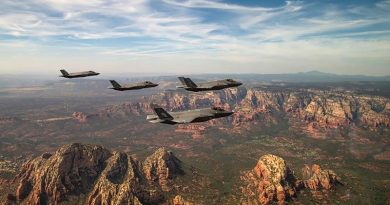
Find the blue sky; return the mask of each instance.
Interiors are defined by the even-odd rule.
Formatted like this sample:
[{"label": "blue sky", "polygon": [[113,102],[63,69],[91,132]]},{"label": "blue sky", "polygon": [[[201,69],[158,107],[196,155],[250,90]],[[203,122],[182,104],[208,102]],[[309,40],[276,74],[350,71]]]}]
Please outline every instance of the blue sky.
[{"label": "blue sky", "polygon": [[390,0],[373,1],[353,0],[349,1],[331,0],[292,1],[272,0],[101,0],[1,0],[0,5],[0,74],[39,73],[55,74],[60,67],[72,70],[94,69],[101,72],[116,73],[280,73],[314,70],[343,74],[390,75]]}]

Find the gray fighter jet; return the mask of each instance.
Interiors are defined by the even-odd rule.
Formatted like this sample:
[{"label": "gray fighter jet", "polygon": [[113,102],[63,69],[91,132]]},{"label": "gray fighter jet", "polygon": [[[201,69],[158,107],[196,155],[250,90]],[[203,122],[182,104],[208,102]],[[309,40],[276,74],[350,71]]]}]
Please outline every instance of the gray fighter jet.
[{"label": "gray fighter jet", "polygon": [[114,80],[110,80],[110,84],[111,83],[113,87],[112,87],[108,89],[113,89],[118,91],[135,90],[146,88],[149,88],[158,86],[158,84],[153,83],[149,81],[147,81],[136,83],[131,84],[121,85]]},{"label": "gray fighter jet", "polygon": [[213,81],[196,84],[189,78],[182,77],[178,77],[181,82],[184,85],[182,86],[178,86],[178,88],[183,88],[186,90],[196,92],[202,91],[217,90],[233,87],[236,87],[242,85],[242,83],[231,79],[228,79]]},{"label": "gray fighter jet", "polygon": [[82,77],[95,76],[101,74],[93,71],[76,72],[74,73],[68,73],[66,70],[62,69],[59,71],[63,74],[58,77],[71,78],[77,78]]},{"label": "gray fighter jet", "polygon": [[234,113],[231,111],[225,111],[224,109],[217,107],[208,108],[191,110],[178,112],[168,112],[159,106],[155,104],[150,105],[154,111],[156,115],[147,115],[147,121],[154,123],[177,124],[184,124],[189,123],[204,122],[213,119],[217,118],[226,117],[231,115]]}]

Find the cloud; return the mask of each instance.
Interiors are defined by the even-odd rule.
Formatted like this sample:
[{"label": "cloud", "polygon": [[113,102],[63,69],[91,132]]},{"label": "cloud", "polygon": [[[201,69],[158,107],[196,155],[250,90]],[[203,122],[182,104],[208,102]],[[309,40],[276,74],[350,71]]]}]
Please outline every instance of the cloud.
[{"label": "cloud", "polygon": [[[177,0],[163,0],[164,2],[172,5],[190,8],[197,8],[218,9],[224,10],[241,11],[261,12],[265,12],[272,11],[283,9],[283,7],[272,8],[260,7],[251,7],[225,3],[217,1],[207,0],[187,0],[183,1]],[[286,1],[286,6],[290,5],[291,3],[290,1]]]},{"label": "cloud", "polygon": [[[190,24],[197,28],[196,19],[185,16],[178,16],[172,15],[168,16],[158,12],[151,11],[146,0],[118,1],[65,1],[43,0],[30,2],[27,6],[5,0],[5,5],[10,6],[0,17],[0,28],[3,34],[12,35],[17,31],[19,36],[43,37],[48,36],[69,36],[82,39],[113,38],[141,36],[144,35],[153,35],[157,29],[163,33],[165,31],[170,32],[175,29],[179,32],[188,32]],[[198,25],[199,32],[206,32],[212,30],[211,25]],[[41,10],[36,10],[41,4],[47,6]],[[24,8],[24,10],[17,10],[16,7]]]},{"label": "cloud", "polygon": [[376,4],[377,7],[385,11],[390,11],[390,0],[384,0],[386,1],[381,1],[377,3]]},{"label": "cloud", "polygon": [[[122,0],[92,0],[88,1],[80,0],[69,1],[65,0],[28,0],[22,1],[3,0],[0,4],[0,41],[3,58],[12,54],[28,52],[33,56],[40,55],[50,56],[57,52],[63,52],[63,58],[70,57],[73,52],[90,59],[120,60],[128,63],[125,59],[137,59],[145,65],[150,65],[149,61],[163,61],[174,68],[182,66],[189,66],[191,60],[195,61],[197,66],[204,65],[204,72],[213,72],[212,66],[216,70],[224,67],[241,66],[240,70],[255,71],[256,66],[277,65],[278,69],[283,70],[283,66],[306,68],[315,65],[315,60],[302,60],[310,57],[319,62],[323,61],[321,57],[333,63],[332,66],[351,67],[357,63],[351,62],[347,65],[340,59],[365,59],[373,65],[380,68],[389,61],[383,58],[389,51],[389,39],[387,35],[390,31],[389,1],[381,1],[376,3],[354,4],[329,4],[321,2],[303,1],[287,1],[277,6],[246,6],[238,4],[226,3],[221,0]],[[5,54],[8,48],[12,48],[12,52]],[[368,63],[359,63],[369,68]],[[359,46],[362,51],[354,49]],[[372,56],[373,51],[378,57]],[[277,59],[284,59],[280,63]]]},{"label": "cloud", "polygon": [[[343,35],[346,37],[349,33],[351,38],[356,33],[364,34],[360,30],[371,26],[371,35],[380,34],[378,31],[382,32],[390,31],[389,26],[381,28],[375,25],[384,24],[390,25],[390,14],[377,14],[378,7],[369,8],[365,7],[363,12],[361,7],[350,7],[347,9],[331,6],[323,8],[314,7],[314,5],[306,5],[301,7],[302,9],[296,12],[292,15],[279,14],[279,20],[274,21],[274,24],[256,22],[250,26],[255,30],[254,32],[250,31],[248,37],[254,39],[261,41],[286,41],[302,38],[312,38],[328,36],[330,38]],[[244,23],[249,22],[244,19]]]}]

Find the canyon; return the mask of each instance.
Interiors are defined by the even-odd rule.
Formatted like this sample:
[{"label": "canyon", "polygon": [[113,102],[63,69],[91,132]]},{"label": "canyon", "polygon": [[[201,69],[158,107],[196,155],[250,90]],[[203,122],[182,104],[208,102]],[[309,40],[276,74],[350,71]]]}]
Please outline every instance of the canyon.
[{"label": "canyon", "polygon": [[[186,205],[195,204],[184,199],[181,195],[176,195],[181,190],[176,188],[175,179],[186,175],[181,166],[181,161],[171,152],[163,148],[159,148],[142,162],[131,156],[131,154],[117,151],[112,152],[102,146],[86,144],[74,143],[59,148],[54,154],[46,153],[23,164],[21,170],[12,181],[3,182],[4,186],[16,185],[15,193],[9,193],[5,204],[67,204],[78,203],[95,205],[100,204],[163,204]],[[262,204],[266,205],[275,202],[282,204],[293,199],[301,189],[307,188],[311,190],[329,190],[341,183],[339,177],[331,170],[321,170],[318,164],[313,165],[312,170],[307,170],[310,177],[306,180],[298,180],[283,158],[269,154],[260,157],[255,168],[245,173],[241,178],[245,185],[242,189],[242,199],[241,204]]]},{"label": "canyon", "polygon": [[[68,99],[68,97],[44,98],[0,98],[3,111],[0,117],[0,184],[0,197],[11,204],[43,201],[64,204],[75,201],[85,204],[100,204],[104,201],[113,204],[123,202],[147,204],[256,204],[291,203],[296,204],[344,202],[351,203],[379,204],[389,199],[388,183],[390,154],[389,121],[390,115],[389,96],[360,91],[366,87],[348,88],[340,86],[301,86],[285,83],[264,83],[212,92],[192,93],[175,90],[158,91],[147,94],[117,93]],[[218,106],[235,112],[232,116],[203,123],[176,126],[146,123],[145,116],[153,113],[149,105],[153,101],[169,111],[175,111]]]},{"label": "canyon", "polygon": [[[297,90],[278,86],[280,87],[233,88],[221,91],[201,93],[165,92],[146,97],[141,100],[133,103],[125,103],[108,107],[101,109],[95,113],[83,113],[77,112],[73,113],[73,118],[82,123],[95,118],[127,118],[133,115],[143,117],[147,114],[153,113],[149,105],[151,102],[156,103],[169,111],[176,111],[208,107],[217,106],[225,109],[234,111],[233,116],[228,119],[216,120],[211,121],[205,126],[224,126],[228,125],[228,128],[235,131],[250,130],[252,126],[261,123],[278,123],[279,118],[287,118],[292,127],[297,124],[308,134],[314,137],[318,136],[322,129],[329,129],[354,127],[375,130],[390,127],[390,99],[386,97],[365,95],[359,95],[352,92],[343,92],[336,90],[328,90],[304,89]],[[196,138],[207,128],[188,125],[188,132],[193,132]],[[185,132],[186,125],[178,128],[178,132]]]},{"label": "canyon", "polygon": [[15,194],[14,201],[8,202],[11,204],[15,203],[28,204],[45,204],[70,203],[82,200],[84,204],[158,204],[168,200],[164,197],[163,192],[168,191],[172,185],[172,181],[176,176],[184,174],[180,167],[180,160],[175,157],[172,153],[163,148],[157,150],[143,162],[139,162],[130,155],[122,152],[112,152],[101,146],[74,143],[62,147],[53,154],[45,153],[38,157],[27,162],[23,165],[19,174],[9,183],[14,183],[18,184]]}]

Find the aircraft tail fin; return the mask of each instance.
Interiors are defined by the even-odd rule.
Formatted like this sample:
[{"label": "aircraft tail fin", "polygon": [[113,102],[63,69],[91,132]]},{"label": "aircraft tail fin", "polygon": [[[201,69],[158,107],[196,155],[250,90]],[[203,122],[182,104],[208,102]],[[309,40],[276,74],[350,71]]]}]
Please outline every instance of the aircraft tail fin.
[{"label": "aircraft tail fin", "polygon": [[194,88],[198,86],[189,78],[182,77],[178,77],[182,84],[187,87]]},{"label": "aircraft tail fin", "polygon": [[164,120],[172,120],[173,118],[169,113],[159,106],[160,105],[155,104],[151,103],[153,104],[150,104],[150,106],[154,111],[159,118],[159,119]]},{"label": "aircraft tail fin", "polygon": [[69,76],[69,74],[65,69],[61,69],[60,72],[61,72],[63,76]]},{"label": "aircraft tail fin", "polygon": [[110,80],[110,82],[114,88],[119,88],[122,86],[114,80]]}]

